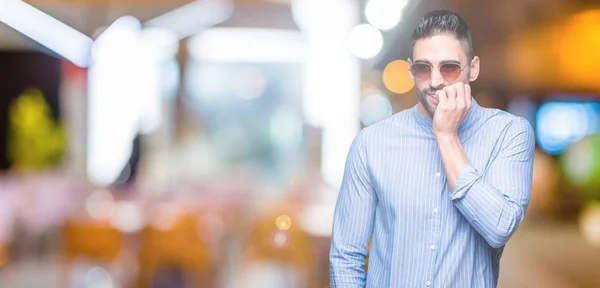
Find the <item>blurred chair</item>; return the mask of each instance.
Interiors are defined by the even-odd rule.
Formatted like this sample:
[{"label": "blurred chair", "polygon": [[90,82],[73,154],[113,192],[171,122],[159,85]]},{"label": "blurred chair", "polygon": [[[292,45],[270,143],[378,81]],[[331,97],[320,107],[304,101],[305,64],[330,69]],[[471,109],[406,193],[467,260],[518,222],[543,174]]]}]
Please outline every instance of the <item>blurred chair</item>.
[{"label": "blurred chair", "polygon": [[72,266],[77,260],[89,260],[100,263],[103,265],[109,266],[117,261],[124,245],[124,236],[122,232],[112,226],[108,222],[90,221],[81,222],[68,221],[63,228],[62,233],[62,244],[61,262],[62,266],[61,273],[61,287],[70,287],[67,285]]},{"label": "blurred chair", "polygon": [[184,284],[167,284],[161,287],[176,287],[173,285],[185,285],[185,287],[214,287],[214,275],[209,247],[201,239],[199,233],[198,215],[194,213],[184,213],[176,216],[171,225],[160,227],[149,225],[142,230],[140,237],[138,287],[154,287],[158,274],[162,271],[170,270],[176,272],[182,271]]},{"label": "blurred chair", "polygon": [[[242,276],[242,287],[247,287],[251,284],[255,287],[314,287],[315,283],[311,282],[315,279],[315,255],[311,237],[297,225],[292,224],[287,230],[277,230],[276,219],[280,214],[270,214],[258,220],[251,230],[249,240],[245,246],[243,258],[241,262]],[[248,281],[249,277],[263,282]]]}]

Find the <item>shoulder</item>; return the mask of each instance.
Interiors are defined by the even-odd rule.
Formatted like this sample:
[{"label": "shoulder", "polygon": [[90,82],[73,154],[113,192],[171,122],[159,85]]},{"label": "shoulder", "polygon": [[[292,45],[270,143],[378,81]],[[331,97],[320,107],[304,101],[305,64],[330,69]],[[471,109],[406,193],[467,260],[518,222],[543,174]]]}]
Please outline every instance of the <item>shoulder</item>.
[{"label": "shoulder", "polygon": [[381,150],[382,145],[388,140],[403,134],[401,133],[402,127],[407,127],[408,121],[410,121],[410,108],[396,113],[385,119],[368,126],[361,129],[354,138],[350,147],[350,155],[354,156],[358,155],[363,161],[366,161],[371,153],[376,153]]},{"label": "shoulder", "polygon": [[506,111],[499,109],[491,108],[487,108],[481,107],[482,112],[486,125],[488,129],[494,129],[505,130],[508,134],[519,133],[524,133],[522,132],[533,134],[533,128],[530,122],[526,119],[522,117],[514,115]]},{"label": "shoulder", "polygon": [[487,130],[494,130],[500,133],[495,134],[498,135],[503,139],[498,139],[500,140],[508,145],[511,143],[518,142],[522,144],[528,144],[532,149],[535,144],[535,135],[534,130],[530,122],[526,119],[522,117],[514,115],[506,111],[492,108],[482,108],[482,113],[484,116],[485,123],[483,128]]},{"label": "shoulder", "polygon": [[414,120],[411,116],[411,109],[406,109],[401,111],[400,111],[385,119],[375,123],[362,129],[356,137],[359,138],[368,146],[379,142],[384,139],[389,139],[401,135],[403,130],[413,125]]}]

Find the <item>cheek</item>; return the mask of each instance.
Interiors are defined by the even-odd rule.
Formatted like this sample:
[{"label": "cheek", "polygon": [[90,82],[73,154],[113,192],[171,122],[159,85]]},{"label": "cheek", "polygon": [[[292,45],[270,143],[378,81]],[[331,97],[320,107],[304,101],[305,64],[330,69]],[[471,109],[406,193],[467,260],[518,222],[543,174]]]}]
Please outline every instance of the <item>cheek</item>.
[{"label": "cheek", "polygon": [[470,81],[470,69],[465,69],[465,70],[462,74],[457,80],[461,80],[460,81],[456,81],[454,82],[458,82],[469,83]]},{"label": "cheek", "polygon": [[424,81],[420,81],[418,79],[415,83],[415,85],[418,90],[419,91],[423,91],[429,87],[429,86],[428,82]]}]

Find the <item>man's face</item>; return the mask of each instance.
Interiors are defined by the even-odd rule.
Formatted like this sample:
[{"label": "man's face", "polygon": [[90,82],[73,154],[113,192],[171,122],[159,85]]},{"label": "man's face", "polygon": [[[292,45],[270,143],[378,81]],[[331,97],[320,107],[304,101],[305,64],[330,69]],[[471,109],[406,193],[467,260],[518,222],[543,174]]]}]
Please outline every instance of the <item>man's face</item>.
[{"label": "man's face", "polygon": [[[415,83],[417,90],[420,105],[419,109],[421,113],[429,117],[433,117],[439,101],[435,92],[446,86],[459,82],[463,82],[467,84],[476,79],[479,71],[479,61],[476,56],[469,64],[465,50],[460,42],[454,35],[448,34],[439,34],[428,38],[420,39],[415,42],[413,53],[413,59],[408,59],[412,66],[425,68],[417,70],[424,73],[417,73],[411,72],[411,77]],[[418,64],[428,64],[431,69],[430,73],[427,74],[428,66],[414,66]],[[445,65],[443,64],[455,64],[456,66]]]}]

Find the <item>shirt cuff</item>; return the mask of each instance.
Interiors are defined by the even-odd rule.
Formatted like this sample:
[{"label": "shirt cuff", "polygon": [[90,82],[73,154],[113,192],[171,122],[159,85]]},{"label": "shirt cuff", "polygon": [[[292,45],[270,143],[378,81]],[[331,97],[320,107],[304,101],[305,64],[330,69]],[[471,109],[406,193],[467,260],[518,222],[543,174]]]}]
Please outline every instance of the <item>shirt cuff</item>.
[{"label": "shirt cuff", "polygon": [[456,185],[454,191],[451,195],[451,198],[453,201],[462,199],[474,184],[481,178],[480,174],[477,169],[475,169],[469,162],[463,169],[460,174]]}]

